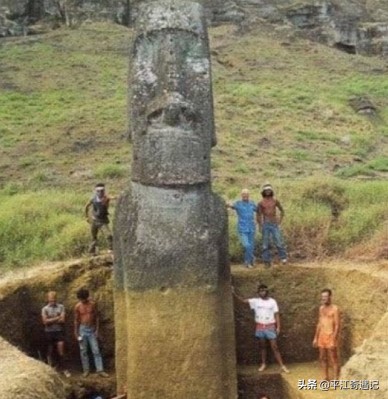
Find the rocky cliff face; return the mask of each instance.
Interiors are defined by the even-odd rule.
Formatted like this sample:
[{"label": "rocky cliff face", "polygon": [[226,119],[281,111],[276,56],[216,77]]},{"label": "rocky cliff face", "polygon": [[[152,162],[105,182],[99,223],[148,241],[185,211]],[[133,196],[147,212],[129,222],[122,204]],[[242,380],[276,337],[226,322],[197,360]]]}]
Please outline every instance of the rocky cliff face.
[{"label": "rocky cliff face", "polygon": [[[232,23],[239,24],[248,29],[250,25],[260,23],[260,19],[264,19],[278,25],[287,25],[302,35],[338,48],[346,52],[370,55],[388,55],[388,2],[383,0],[226,0],[198,0],[205,6],[207,19],[213,24]],[[130,25],[136,16],[138,3],[145,0],[0,0],[0,37],[8,36],[23,35],[33,32],[29,27],[38,20],[61,21],[69,25],[76,25],[86,20],[111,20],[124,25]]]}]

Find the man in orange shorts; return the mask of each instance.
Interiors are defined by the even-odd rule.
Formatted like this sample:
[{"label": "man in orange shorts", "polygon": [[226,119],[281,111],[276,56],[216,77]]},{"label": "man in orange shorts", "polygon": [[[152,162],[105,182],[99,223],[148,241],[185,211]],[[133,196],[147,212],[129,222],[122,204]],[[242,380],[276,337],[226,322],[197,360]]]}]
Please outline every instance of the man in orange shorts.
[{"label": "man in orange shorts", "polygon": [[319,311],[319,317],[313,342],[313,346],[319,348],[319,358],[325,380],[329,380],[329,364],[331,363],[334,373],[334,378],[338,380],[340,370],[337,349],[338,351],[338,340],[340,328],[340,321],[339,310],[337,306],[331,303],[331,299],[332,293],[330,289],[323,289],[321,292],[321,305]]}]

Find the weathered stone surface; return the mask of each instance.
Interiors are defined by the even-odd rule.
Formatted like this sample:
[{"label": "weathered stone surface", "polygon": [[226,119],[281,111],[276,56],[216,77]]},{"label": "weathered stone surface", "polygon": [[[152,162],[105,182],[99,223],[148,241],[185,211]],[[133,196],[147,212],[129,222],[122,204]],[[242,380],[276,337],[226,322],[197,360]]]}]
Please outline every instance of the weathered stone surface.
[{"label": "weathered stone surface", "polygon": [[210,190],[210,149],[216,142],[214,129],[209,50],[204,12],[199,4],[185,1],[165,1],[139,4],[134,38],[130,80],[131,119],[130,134],[133,144],[132,183],[117,205],[114,229],[115,275],[116,363],[118,386],[127,390],[130,398],[209,398],[231,399],[236,397],[236,377],[233,318],[227,240],[227,217],[224,203]]},{"label": "weathered stone surface", "polygon": [[210,178],[210,149],[215,143],[212,103],[212,93],[209,87],[211,81],[208,43],[204,27],[205,20],[198,7],[182,3],[182,13],[175,14],[158,2],[143,6],[146,11],[137,16],[137,36],[132,63],[132,77],[130,97],[133,105],[131,115],[131,134],[134,150],[132,169],[132,180],[143,184],[162,185],[176,185],[206,183]]}]

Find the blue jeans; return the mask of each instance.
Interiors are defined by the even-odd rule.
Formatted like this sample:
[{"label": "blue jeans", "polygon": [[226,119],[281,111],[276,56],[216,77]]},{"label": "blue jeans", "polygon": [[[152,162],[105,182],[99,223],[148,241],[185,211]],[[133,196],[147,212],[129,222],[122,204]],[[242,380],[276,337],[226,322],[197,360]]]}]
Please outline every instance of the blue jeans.
[{"label": "blue jeans", "polygon": [[277,224],[265,222],[262,229],[262,250],[263,248],[262,256],[264,262],[271,262],[271,253],[270,249],[271,235],[275,246],[277,248],[280,259],[284,260],[287,259],[287,255],[281,233],[279,226]]},{"label": "blue jeans", "polygon": [[241,243],[244,248],[244,262],[247,266],[248,264],[253,265],[254,261],[254,255],[255,235],[255,231],[245,232],[240,232],[239,230],[239,236]]},{"label": "blue jeans", "polygon": [[82,367],[84,372],[89,372],[89,367],[88,344],[93,354],[95,367],[97,372],[103,371],[103,367],[102,358],[99,348],[98,342],[93,328],[84,325],[80,325],[79,330],[79,335],[82,339],[79,343],[81,359]]}]

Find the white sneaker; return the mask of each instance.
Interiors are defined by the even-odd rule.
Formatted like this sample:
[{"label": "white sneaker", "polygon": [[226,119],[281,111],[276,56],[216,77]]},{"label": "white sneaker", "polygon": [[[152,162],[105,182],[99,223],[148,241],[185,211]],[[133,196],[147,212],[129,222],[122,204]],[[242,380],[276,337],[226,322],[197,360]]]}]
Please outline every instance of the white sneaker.
[{"label": "white sneaker", "polygon": [[281,263],[285,265],[286,263],[287,265],[288,261],[287,259],[283,259],[282,258]]},{"label": "white sneaker", "polygon": [[266,364],[264,363],[262,364],[261,365],[258,370],[260,372],[264,371],[266,368]]}]

